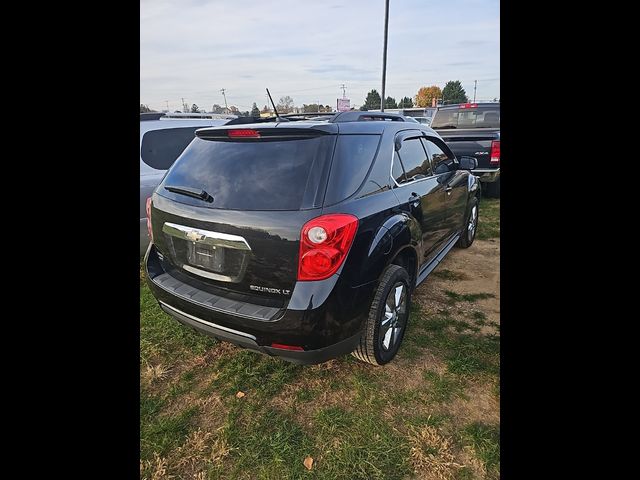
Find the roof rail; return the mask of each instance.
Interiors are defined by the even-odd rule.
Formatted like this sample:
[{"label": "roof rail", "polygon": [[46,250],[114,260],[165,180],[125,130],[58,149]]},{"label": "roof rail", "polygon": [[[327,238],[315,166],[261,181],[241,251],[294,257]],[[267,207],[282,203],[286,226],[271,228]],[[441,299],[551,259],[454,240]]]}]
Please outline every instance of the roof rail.
[{"label": "roof rail", "polygon": [[356,111],[344,111],[336,114],[330,121],[332,123],[339,123],[363,121],[405,121],[404,117],[400,114],[380,112]]},{"label": "roof rail", "polygon": [[278,122],[283,120],[290,121],[327,121],[331,123],[340,123],[364,121],[407,121],[403,115],[392,113],[360,111],[347,111],[345,112],[327,112],[321,113],[317,112],[297,114],[286,114],[280,115],[280,119],[274,116],[268,117],[238,117],[226,123],[226,125],[231,125],[257,123],[267,123]]}]

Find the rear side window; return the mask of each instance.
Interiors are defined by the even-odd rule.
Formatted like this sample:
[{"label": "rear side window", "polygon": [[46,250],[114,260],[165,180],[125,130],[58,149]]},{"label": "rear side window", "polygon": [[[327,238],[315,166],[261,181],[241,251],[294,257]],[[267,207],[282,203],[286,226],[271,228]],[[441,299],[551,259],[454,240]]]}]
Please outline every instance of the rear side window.
[{"label": "rear side window", "polygon": [[324,205],[333,205],[353,195],[364,181],[374,159],[380,139],[380,135],[339,135],[337,139]]},{"label": "rear side window", "polygon": [[424,139],[425,144],[430,154],[433,170],[436,175],[453,171],[457,169],[457,165],[453,157],[446,154],[437,144],[430,140]]},{"label": "rear side window", "polygon": [[[219,141],[196,138],[169,171],[158,188],[157,193],[179,202],[207,208],[246,210],[295,210],[315,207],[322,183],[321,179],[332,153],[336,135],[323,135],[311,138],[275,141]],[[164,186],[184,187],[206,191],[214,200],[210,203],[177,193],[167,191]]]},{"label": "rear side window", "polygon": [[195,136],[195,130],[203,127],[183,127],[179,128],[175,128],[155,130],[146,132],[143,137],[141,147],[141,157],[144,163],[155,169],[162,170],[167,170],[175,161],[194,138]]},{"label": "rear side window", "polygon": [[431,169],[428,157],[426,152],[422,145],[420,138],[411,138],[403,141],[399,153],[400,159],[408,181],[416,180],[420,178],[426,177],[431,175]]}]

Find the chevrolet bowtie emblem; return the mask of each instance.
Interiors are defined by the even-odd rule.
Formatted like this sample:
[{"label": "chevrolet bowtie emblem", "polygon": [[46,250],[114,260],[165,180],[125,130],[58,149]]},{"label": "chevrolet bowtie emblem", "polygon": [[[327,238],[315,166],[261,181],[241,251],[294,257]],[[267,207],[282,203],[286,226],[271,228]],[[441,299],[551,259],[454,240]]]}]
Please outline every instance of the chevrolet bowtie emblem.
[{"label": "chevrolet bowtie emblem", "polygon": [[188,239],[194,242],[196,242],[203,239],[205,236],[198,232],[194,230],[187,233],[186,236]]}]

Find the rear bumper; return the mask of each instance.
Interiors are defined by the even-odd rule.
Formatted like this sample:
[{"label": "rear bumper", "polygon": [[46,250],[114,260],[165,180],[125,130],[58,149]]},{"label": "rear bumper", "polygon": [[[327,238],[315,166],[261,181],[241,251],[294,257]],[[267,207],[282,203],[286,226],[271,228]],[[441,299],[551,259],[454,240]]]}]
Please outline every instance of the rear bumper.
[{"label": "rear bumper", "polygon": [[471,171],[472,175],[478,176],[481,182],[489,183],[497,181],[500,177],[500,168],[495,169],[476,169]]},{"label": "rear bumper", "polygon": [[[151,244],[144,259],[148,285],[164,311],[182,323],[192,327],[204,334],[271,356],[278,356],[288,361],[306,364],[319,363],[351,352],[358,344],[362,325],[367,316],[375,287],[374,283],[354,288],[349,287],[336,275],[322,282],[297,282],[288,302],[281,308],[259,305],[206,292],[169,275],[158,258],[155,246]],[[304,351],[294,351],[270,347],[274,343],[303,347]]]},{"label": "rear bumper", "polygon": [[159,302],[161,308],[167,313],[171,315],[183,324],[191,327],[208,336],[232,343],[241,347],[271,356],[276,356],[292,363],[301,364],[317,364],[349,353],[355,349],[360,339],[360,333],[327,347],[314,350],[300,351],[292,351],[259,345],[254,336],[209,322],[181,311],[162,302]]}]

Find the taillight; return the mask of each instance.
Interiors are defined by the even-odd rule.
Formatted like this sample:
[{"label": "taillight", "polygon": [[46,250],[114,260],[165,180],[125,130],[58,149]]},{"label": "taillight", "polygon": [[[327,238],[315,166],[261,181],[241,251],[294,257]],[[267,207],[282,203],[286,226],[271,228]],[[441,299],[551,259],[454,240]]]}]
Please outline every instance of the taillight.
[{"label": "taillight", "polygon": [[260,134],[257,130],[251,129],[233,129],[228,131],[228,138],[260,138]]},{"label": "taillight", "polygon": [[146,211],[147,223],[148,233],[152,243],[153,241],[153,234],[151,224],[151,197],[148,197],[146,201]]},{"label": "taillight", "polygon": [[491,145],[490,164],[495,165],[499,165],[500,161],[500,141],[498,140],[494,140]]},{"label": "taillight", "polygon": [[352,244],[358,227],[358,220],[355,216],[346,214],[329,214],[312,219],[303,226],[301,233],[298,273],[298,281],[322,280],[331,276],[339,269],[347,255]]},{"label": "taillight", "polygon": [[293,351],[304,351],[304,348],[300,346],[289,345],[276,343],[272,343],[270,347],[275,348]]},{"label": "taillight", "polygon": [[477,108],[478,107],[477,103],[464,103],[466,104],[462,104],[458,107],[461,109],[473,108]]}]

